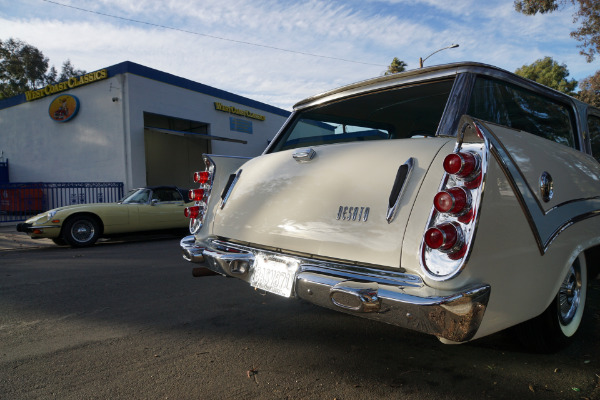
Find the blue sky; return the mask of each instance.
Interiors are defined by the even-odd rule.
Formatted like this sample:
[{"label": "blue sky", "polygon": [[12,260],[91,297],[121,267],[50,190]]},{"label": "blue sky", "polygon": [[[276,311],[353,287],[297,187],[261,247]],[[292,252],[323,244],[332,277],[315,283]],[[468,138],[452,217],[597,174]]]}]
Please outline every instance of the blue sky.
[{"label": "blue sky", "polygon": [[[600,60],[588,64],[569,35],[573,28],[573,9],[568,7],[552,14],[529,17],[514,12],[513,0],[320,0],[297,1],[251,0],[0,0],[0,39],[18,38],[40,49],[57,68],[68,58],[78,68],[91,71],[128,60],[290,110],[294,103],[308,96],[349,83],[381,75],[395,56],[406,62],[409,69],[417,68],[419,57],[425,57],[438,49],[457,43],[460,47],[439,52],[426,61],[426,65],[463,61],[484,62],[512,71],[547,55],[567,65],[572,78],[580,80],[597,72]],[[82,11],[67,6],[85,9],[93,12]],[[112,18],[99,13],[121,17]],[[137,23],[126,19],[146,22]]]}]

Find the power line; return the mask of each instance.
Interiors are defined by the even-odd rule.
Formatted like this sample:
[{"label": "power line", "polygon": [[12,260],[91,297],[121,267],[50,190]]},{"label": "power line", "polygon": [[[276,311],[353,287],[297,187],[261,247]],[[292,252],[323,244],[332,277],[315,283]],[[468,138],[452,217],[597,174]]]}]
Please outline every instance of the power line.
[{"label": "power line", "polygon": [[282,48],[273,46],[255,43],[233,39],[216,36],[169,26],[133,19],[96,11],[56,2],[51,0],[42,0],[44,1],[59,6],[107,17],[150,26],[206,37],[219,40],[269,49],[308,56],[335,60],[340,61],[373,66],[384,67],[384,65],[364,62],[335,57],[316,54],[292,50]]}]

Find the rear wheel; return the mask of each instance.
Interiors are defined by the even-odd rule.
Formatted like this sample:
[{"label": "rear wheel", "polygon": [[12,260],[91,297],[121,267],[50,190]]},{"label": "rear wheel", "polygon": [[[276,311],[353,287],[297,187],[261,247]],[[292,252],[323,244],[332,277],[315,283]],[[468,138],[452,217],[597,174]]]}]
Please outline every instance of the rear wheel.
[{"label": "rear wheel", "polygon": [[97,222],[93,217],[87,216],[74,216],[66,222],[63,233],[63,235],[67,243],[73,247],[84,247],[93,245],[97,240],[99,236],[99,226]]},{"label": "rear wheel", "polygon": [[541,315],[516,327],[520,340],[529,348],[538,352],[548,353],[557,351],[569,344],[579,329],[584,314],[588,283],[587,276],[587,268],[584,253],[578,256],[570,267],[553,301]]}]

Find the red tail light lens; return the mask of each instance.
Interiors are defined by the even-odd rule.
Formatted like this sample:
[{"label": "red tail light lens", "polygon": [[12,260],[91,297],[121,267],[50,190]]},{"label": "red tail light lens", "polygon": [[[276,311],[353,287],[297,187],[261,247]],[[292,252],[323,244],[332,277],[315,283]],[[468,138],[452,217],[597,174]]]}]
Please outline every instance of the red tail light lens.
[{"label": "red tail light lens", "polygon": [[204,184],[208,182],[209,178],[209,172],[205,171],[201,172],[195,172],[194,175],[194,182],[201,184]]},{"label": "red tail light lens", "polygon": [[469,208],[469,197],[466,191],[460,187],[453,187],[451,188],[437,193],[434,199],[434,206],[438,212],[456,214],[461,214]]},{"label": "red tail light lens", "polygon": [[455,175],[462,178],[467,177],[473,174],[477,169],[479,164],[475,154],[468,152],[459,152],[450,154],[444,159],[443,164],[444,170],[449,174]]},{"label": "red tail light lens", "polygon": [[205,192],[204,189],[191,189],[190,191],[189,189],[188,196],[190,201],[199,201],[203,200]]},{"label": "red tail light lens", "polygon": [[193,207],[188,207],[184,209],[184,214],[187,218],[194,219],[198,218],[198,217],[200,214],[200,207],[198,206],[191,206]]},{"label": "red tail light lens", "polygon": [[459,235],[458,229],[453,223],[445,223],[431,228],[426,231],[424,240],[427,246],[433,249],[445,250],[449,250],[456,246],[460,236]]}]

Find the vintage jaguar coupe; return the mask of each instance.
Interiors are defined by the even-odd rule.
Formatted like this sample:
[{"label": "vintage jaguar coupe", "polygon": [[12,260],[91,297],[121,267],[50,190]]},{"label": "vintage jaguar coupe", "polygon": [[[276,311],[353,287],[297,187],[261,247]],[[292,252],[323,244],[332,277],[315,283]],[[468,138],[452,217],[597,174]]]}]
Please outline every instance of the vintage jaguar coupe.
[{"label": "vintage jaguar coupe", "polygon": [[190,205],[188,198],[188,191],[174,186],[151,186],[132,190],[120,201],[116,203],[99,203],[71,205],[50,210],[35,216],[17,225],[17,231],[26,232],[32,239],[49,238],[59,245],[68,244],[73,247],[80,247],[91,246],[101,237],[107,237],[136,232],[175,229],[180,228],[185,229],[189,222],[183,213],[186,205]]},{"label": "vintage jaguar coupe", "polygon": [[249,159],[205,154],[206,171],[195,173],[199,188],[191,191],[196,205],[186,208],[192,235],[180,240],[185,259],[199,264],[193,269],[196,276],[213,273],[240,278],[259,290],[302,299],[328,308],[435,335],[444,343],[466,342],[512,327],[533,351],[555,351],[572,340],[584,316],[588,282],[597,274],[597,251],[600,239],[600,111],[573,98],[497,68],[479,63],[456,63],[383,76],[333,90],[296,103],[293,113],[260,157]]}]

